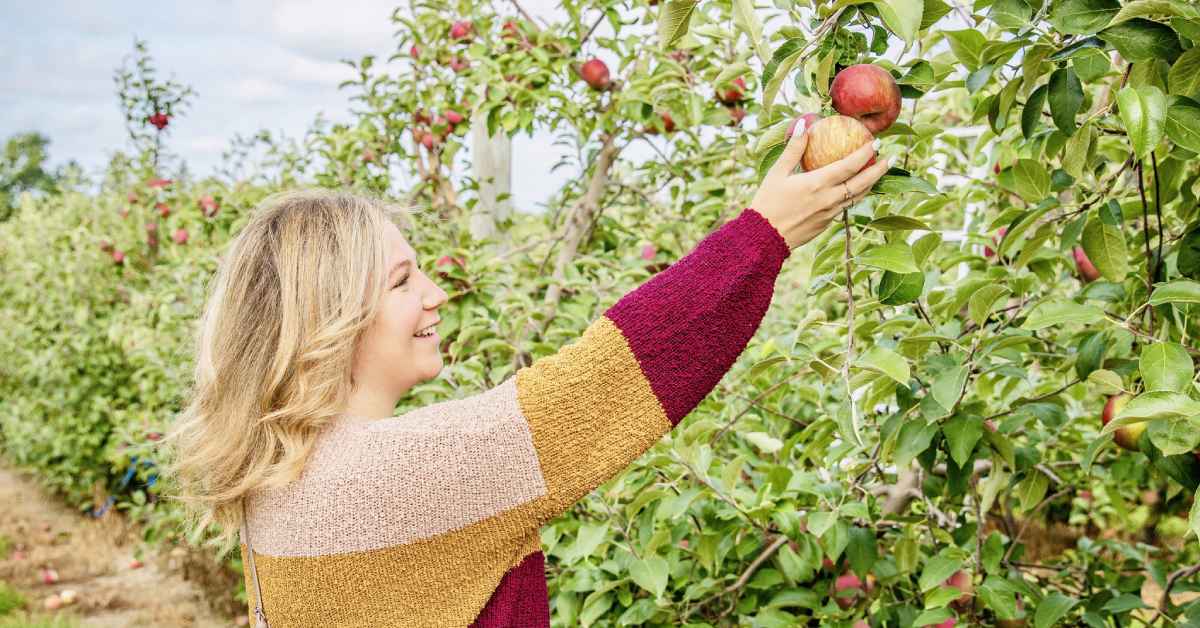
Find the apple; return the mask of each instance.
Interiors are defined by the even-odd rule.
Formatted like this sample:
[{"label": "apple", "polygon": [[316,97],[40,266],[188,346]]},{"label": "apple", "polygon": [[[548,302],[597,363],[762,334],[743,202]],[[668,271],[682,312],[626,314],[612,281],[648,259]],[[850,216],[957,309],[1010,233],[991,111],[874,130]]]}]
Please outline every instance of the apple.
[{"label": "apple", "polygon": [[198,204],[202,210],[202,214],[206,216],[215,215],[219,206],[219,205],[212,195],[205,195],[199,199]]},{"label": "apple", "polygon": [[415,59],[419,59],[420,53],[420,48],[416,44],[412,44],[410,48],[409,53],[411,58]]},{"label": "apple", "polygon": [[139,202],[138,196],[132,191],[127,194],[127,201],[130,203],[135,203]]},{"label": "apple", "polygon": [[857,575],[848,571],[837,578],[833,583],[832,594],[838,606],[844,610],[853,606],[872,592],[873,588],[870,577],[865,584]]},{"label": "apple", "polygon": [[833,107],[841,114],[861,120],[872,134],[877,134],[888,128],[899,116],[901,105],[901,93],[896,81],[888,71],[872,64],[857,64],[845,68],[836,75],[830,86],[830,93]]},{"label": "apple", "polygon": [[502,39],[520,39],[522,35],[516,22],[511,19],[509,19],[502,24],[501,31],[501,35]]},{"label": "apple", "polygon": [[162,433],[158,432],[149,432],[146,434],[146,438],[151,441],[159,441],[162,437]]},{"label": "apple", "polygon": [[123,220],[124,219],[128,217],[130,210],[130,208],[126,207],[119,212],[119,214]]},{"label": "apple", "polygon": [[59,594],[61,601],[62,599],[63,604],[68,605],[74,603],[77,599],[77,592],[71,589],[65,589]]},{"label": "apple", "polygon": [[163,218],[169,217],[171,211],[168,205],[161,202],[155,203],[155,209],[157,209],[160,213]]},{"label": "apple", "polygon": [[[1146,427],[1145,422],[1140,422],[1118,428],[1114,435],[1115,442],[1120,446],[1131,451],[1138,451],[1140,439]],[[1121,412],[1132,396],[1122,393],[1109,397],[1102,412],[1102,424],[1106,425]]]},{"label": "apple", "polygon": [[1074,257],[1078,271],[1085,283],[1094,281],[1100,277],[1100,273],[1090,260],[1081,246],[1075,246],[1073,250]]},{"label": "apple", "polygon": [[[435,267],[439,268],[439,269],[445,266],[455,265],[465,269],[465,262],[462,258],[449,256],[450,255],[444,255],[435,262]],[[439,271],[444,274],[449,271]]]},{"label": "apple", "polygon": [[105,239],[100,241],[99,247],[102,251],[108,253],[113,251],[114,245],[111,241]]},{"label": "apple", "polygon": [[656,248],[654,244],[645,244],[641,251],[641,259],[646,260],[653,260],[656,255]]},{"label": "apple", "polygon": [[602,59],[592,58],[583,64],[580,68],[579,72],[584,81],[592,88],[596,90],[605,90],[610,86],[611,82],[609,69]]},{"label": "apple", "polygon": [[865,620],[858,620],[853,624],[852,628],[870,628],[870,624]]},{"label": "apple", "polygon": [[994,164],[993,169],[994,174],[999,175],[1001,171],[1001,168],[999,163],[998,162]]},{"label": "apple", "polygon": [[935,625],[935,628],[954,628],[956,625],[956,618],[950,618],[946,620]]},{"label": "apple", "polygon": [[40,579],[43,584],[50,585],[58,582],[59,577],[55,569],[49,568],[42,568],[40,571]]},{"label": "apple", "polygon": [[418,124],[428,124],[432,121],[427,112],[423,109],[419,109],[413,113],[413,118],[414,122]]},{"label": "apple", "polygon": [[189,236],[188,231],[184,228],[179,228],[174,231],[172,235],[173,241],[177,244],[182,245],[187,243]]},{"label": "apple", "polygon": [[148,117],[148,121],[159,130],[161,130],[168,125],[168,123],[170,116],[160,112],[156,112]]},{"label": "apple", "polygon": [[[801,164],[805,171],[812,171],[839,160],[852,153],[863,145],[873,142],[873,136],[863,123],[852,117],[841,115],[837,115],[822,119],[806,130],[810,135],[805,152],[801,159]],[[874,155],[866,165],[874,164]]]},{"label": "apple", "polygon": [[119,265],[123,264],[125,257],[125,253],[119,249],[115,249],[111,255],[113,260],[115,264]]},{"label": "apple", "polygon": [[157,223],[153,222],[148,222],[144,224],[147,232],[152,234],[156,232],[158,227]]},{"label": "apple", "polygon": [[457,41],[469,39],[472,33],[472,22],[460,20],[453,23],[450,29],[449,34],[450,39]]},{"label": "apple", "polygon": [[723,91],[718,91],[718,100],[727,106],[736,104],[742,101],[745,97],[746,84],[742,77],[737,77],[732,83],[733,87]]},{"label": "apple", "polygon": [[745,117],[746,113],[745,109],[739,106],[729,107],[728,109],[731,119],[729,126],[738,126],[744,117]]},{"label": "apple", "polygon": [[129,566],[130,569],[137,569],[141,568],[145,565],[140,559],[135,558],[130,561]]},{"label": "apple", "polygon": [[973,593],[973,588],[971,576],[966,571],[958,570],[944,581],[943,585],[956,588],[962,592],[960,596],[950,603],[960,608],[970,603]]},{"label": "apple", "polygon": [[[999,243],[1007,233],[1007,227],[1001,227],[997,235],[992,238],[992,243],[999,247]],[[985,258],[990,258],[995,255],[995,251],[990,247],[985,245],[983,253]]]},{"label": "apple", "polygon": [[[153,178],[147,181],[147,186],[151,188],[165,188],[170,186],[173,181],[169,179],[157,178]],[[135,199],[130,202],[136,202],[136,197],[132,197]]]},{"label": "apple", "polygon": [[[674,131],[676,127],[672,117],[668,112],[661,112],[660,116],[662,123],[662,127],[665,132],[670,133]],[[658,125],[652,124],[648,124],[643,127],[643,133],[651,135],[655,135],[659,133]]]},{"label": "apple", "polygon": [[464,118],[461,114],[454,110],[449,109],[444,112],[445,120],[451,125],[457,125],[463,122]]},{"label": "apple", "polygon": [[470,66],[469,59],[461,58],[457,55],[455,55],[450,58],[448,65],[455,73],[459,73]]},{"label": "apple", "polygon": [[789,126],[786,133],[786,138],[790,139],[794,133],[794,131],[799,121],[804,120],[806,130],[810,128],[818,121],[822,119],[818,113],[809,113],[804,113],[793,120]]},{"label": "apple", "polygon": [[62,607],[63,603],[60,597],[56,594],[52,594],[45,599],[43,603],[45,610],[56,610]]}]

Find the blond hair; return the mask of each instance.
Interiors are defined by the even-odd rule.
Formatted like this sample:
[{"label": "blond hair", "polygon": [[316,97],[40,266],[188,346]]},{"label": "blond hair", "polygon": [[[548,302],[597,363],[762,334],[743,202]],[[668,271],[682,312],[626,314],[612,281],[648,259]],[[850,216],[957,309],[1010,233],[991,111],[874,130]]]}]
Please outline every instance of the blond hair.
[{"label": "blond hair", "polygon": [[182,502],[192,534],[203,533],[213,522],[221,528],[213,542],[223,555],[234,548],[233,539],[242,522],[241,498],[254,488],[283,486],[300,475],[319,431],[344,410],[353,387],[351,368],[355,348],[377,313],[386,278],[387,249],[383,232],[388,221],[404,230],[410,230],[412,209],[378,199],[335,190],[305,189],[276,193],[262,200],[222,256],[199,321],[195,342],[196,365],[188,403],[162,442],[176,454],[161,470],[178,483],[179,494],[165,496]]}]

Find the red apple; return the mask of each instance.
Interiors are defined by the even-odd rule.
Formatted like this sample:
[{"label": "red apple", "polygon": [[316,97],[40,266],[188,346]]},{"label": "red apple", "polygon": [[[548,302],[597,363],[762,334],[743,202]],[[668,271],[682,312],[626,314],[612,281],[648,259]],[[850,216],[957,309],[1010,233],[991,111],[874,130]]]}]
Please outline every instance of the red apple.
[{"label": "red apple", "polygon": [[172,235],[173,241],[177,244],[182,245],[187,243],[189,236],[188,231],[184,228],[179,228],[174,231]]},{"label": "red apple", "polygon": [[656,248],[654,244],[647,244],[642,248],[641,255],[641,259],[646,260],[653,260],[656,255]]},{"label": "red apple", "polygon": [[865,620],[858,620],[853,624],[852,628],[870,628],[870,624]]},{"label": "red apple", "polygon": [[122,265],[124,260],[125,256],[124,252],[116,248],[111,255],[114,263],[118,265]]},{"label": "red apple", "polygon": [[132,191],[127,194],[127,201],[130,203],[135,203],[139,202],[138,196]]},{"label": "red apple", "polygon": [[1090,260],[1081,246],[1075,246],[1073,250],[1074,257],[1078,271],[1085,283],[1094,281],[1100,277],[1100,273]]},{"label": "red apple", "polygon": [[457,55],[450,57],[449,66],[456,74],[461,72],[470,66],[469,60],[465,58],[461,58]]},{"label": "red apple", "polygon": [[420,48],[416,44],[412,44],[410,48],[409,53],[411,58],[415,59],[419,59],[420,53]]},{"label": "red apple", "polygon": [[994,164],[993,169],[994,174],[1000,174],[1001,170],[1000,164],[998,162]]},{"label": "red apple", "polygon": [[206,216],[215,215],[219,206],[219,205],[212,195],[205,195],[199,199],[198,204],[202,210],[202,214]]},{"label": "red apple", "polygon": [[832,589],[832,594],[839,607],[843,609],[849,609],[872,592],[873,588],[870,577],[865,584],[854,572],[846,572],[834,581]]},{"label": "red apple", "polygon": [[49,568],[42,568],[39,575],[41,582],[48,585],[56,583],[59,581],[59,577],[55,569]]},{"label": "red apple", "polygon": [[501,27],[501,35],[502,39],[520,39],[522,35],[516,22],[510,19],[504,22]]},{"label": "red apple", "polygon": [[[170,186],[173,181],[168,179],[158,178],[154,178],[147,181],[148,187],[155,188],[165,188]],[[136,197],[132,198],[131,202],[136,202]]]},{"label": "red apple", "polygon": [[413,119],[415,123],[420,124],[428,124],[432,121],[427,112],[423,109],[419,109],[413,113]]},{"label": "red apple", "polygon": [[935,625],[935,628],[954,628],[956,625],[956,618],[950,618],[946,620]]},{"label": "red apple", "polygon": [[[446,266],[455,265],[465,269],[465,262],[462,258],[449,256],[450,255],[442,255],[435,263],[435,267],[440,269]],[[449,271],[441,271],[443,274]]]},{"label": "red apple", "polygon": [[970,575],[966,571],[960,570],[950,576],[943,584],[945,586],[957,588],[962,594],[950,603],[958,607],[962,607],[970,603],[973,593],[973,587]]},{"label": "red apple", "polygon": [[460,113],[451,109],[447,109],[444,114],[446,121],[451,125],[457,125],[463,122],[464,118]]},{"label": "red apple", "polygon": [[145,225],[145,229],[147,232],[152,234],[156,232],[158,227],[157,223],[153,222],[146,222]]},{"label": "red apple", "polygon": [[607,65],[601,59],[593,58],[584,63],[580,68],[579,72],[581,77],[590,87],[596,90],[606,90],[611,84],[610,74]]},{"label": "red apple", "polygon": [[[997,236],[992,237],[992,241],[997,247],[1007,232],[1007,227],[1001,227],[999,230]],[[985,245],[983,253],[985,258],[990,258],[995,255],[995,251],[990,247]]]},{"label": "red apple", "polygon": [[901,105],[901,93],[896,81],[888,71],[872,64],[857,64],[845,68],[836,75],[830,87],[830,93],[834,109],[843,115],[851,116],[863,122],[871,133],[876,134],[888,128],[899,116]]},{"label": "red apple", "polygon": [[[874,138],[865,125],[854,118],[842,115],[835,115],[819,121],[805,131],[810,134],[805,152],[801,159],[801,164],[805,171],[812,171],[839,160],[852,153],[863,145],[873,142]],[[875,162],[873,156],[867,164],[867,167]]]},{"label": "red apple", "polygon": [[146,438],[151,441],[157,441],[161,440],[162,436],[161,432],[147,432]]},{"label": "red apple", "polygon": [[746,84],[742,77],[737,77],[732,83],[732,87],[723,91],[718,90],[718,100],[727,106],[736,104],[742,101],[745,97]]},{"label": "red apple", "polygon": [[58,594],[52,594],[43,600],[43,605],[46,610],[57,610],[63,606],[63,603]]},{"label": "red apple", "polygon": [[169,116],[160,112],[157,112],[148,117],[148,121],[159,130],[161,130],[168,125]]},{"label": "red apple", "polygon": [[129,566],[130,569],[137,569],[141,568],[145,565],[140,559],[135,558],[130,561]]},{"label": "red apple", "polygon": [[450,39],[457,41],[469,39],[472,33],[472,24],[468,21],[460,21],[453,22],[449,32]]},{"label": "red apple", "polygon": [[806,130],[810,128],[818,121],[822,119],[818,113],[805,113],[799,116],[792,121],[787,130],[786,135],[787,139],[791,138],[798,123],[803,119]]},{"label": "red apple", "polygon": [[[1145,422],[1139,422],[1118,428],[1114,435],[1115,442],[1121,447],[1131,451],[1138,451],[1140,439],[1146,427]],[[1102,412],[1102,424],[1106,425],[1121,412],[1132,396],[1122,393],[1109,397]]]},{"label": "red apple", "polygon": [[155,203],[155,208],[159,211],[161,216],[165,218],[169,217],[171,211],[168,205],[161,202]]}]

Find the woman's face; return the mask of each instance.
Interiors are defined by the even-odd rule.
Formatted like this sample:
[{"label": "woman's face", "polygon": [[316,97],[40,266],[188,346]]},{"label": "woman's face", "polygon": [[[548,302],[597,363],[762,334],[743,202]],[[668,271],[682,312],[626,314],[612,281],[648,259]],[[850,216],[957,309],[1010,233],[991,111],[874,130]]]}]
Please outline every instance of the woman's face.
[{"label": "woman's face", "polygon": [[420,269],[415,250],[409,245],[395,225],[389,223],[385,228],[388,254],[387,279],[381,301],[381,312],[366,333],[356,353],[354,371],[355,391],[348,412],[364,416],[381,417],[391,416],[396,403],[416,384],[435,378],[441,371],[440,336],[436,333],[427,337],[416,337],[417,332],[438,322],[441,318],[437,310],[449,296]]}]

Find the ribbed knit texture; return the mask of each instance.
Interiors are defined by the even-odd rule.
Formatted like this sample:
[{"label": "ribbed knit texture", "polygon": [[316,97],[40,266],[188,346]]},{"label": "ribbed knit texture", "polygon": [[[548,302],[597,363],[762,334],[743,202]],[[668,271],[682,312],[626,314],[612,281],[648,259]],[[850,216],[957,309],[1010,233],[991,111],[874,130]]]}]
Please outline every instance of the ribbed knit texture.
[{"label": "ribbed knit texture", "polygon": [[[363,422],[349,416],[321,434],[300,478],[285,487],[253,492],[247,502],[247,518],[263,595],[263,607],[272,627],[549,627],[549,605],[538,529],[627,467],[693,410],[731,367],[757,329],[771,301],[775,280],[790,251],[781,235],[757,212],[749,208],[704,239],[693,251],[619,300],[585,330],[580,338],[476,396],[432,404],[397,417]],[[251,617],[256,596],[248,569],[245,579]]]}]

